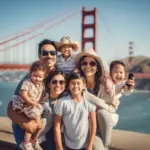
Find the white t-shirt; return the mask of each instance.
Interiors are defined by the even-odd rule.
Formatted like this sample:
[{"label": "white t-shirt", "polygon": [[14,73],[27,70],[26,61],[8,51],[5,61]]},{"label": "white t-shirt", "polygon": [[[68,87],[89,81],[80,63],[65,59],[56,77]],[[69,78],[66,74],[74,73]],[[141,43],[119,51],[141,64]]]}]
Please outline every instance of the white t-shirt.
[{"label": "white t-shirt", "polygon": [[95,112],[96,107],[88,102],[86,99],[81,100],[83,101],[77,102],[73,101],[70,95],[68,96],[63,98],[59,100],[55,106],[54,111],[55,109],[55,114],[62,116],[63,121],[64,125],[64,129],[65,141],[67,146],[72,149],[78,149],[85,148],[87,145],[88,140],[89,136],[89,113],[91,112]]}]

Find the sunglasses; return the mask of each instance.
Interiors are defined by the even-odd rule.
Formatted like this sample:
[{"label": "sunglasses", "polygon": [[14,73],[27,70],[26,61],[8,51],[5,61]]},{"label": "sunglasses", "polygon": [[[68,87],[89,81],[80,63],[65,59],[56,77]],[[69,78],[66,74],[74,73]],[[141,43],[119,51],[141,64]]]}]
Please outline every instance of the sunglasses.
[{"label": "sunglasses", "polygon": [[54,85],[55,85],[59,83],[61,85],[65,84],[65,81],[63,80],[54,80],[51,82],[53,86]]},{"label": "sunglasses", "polygon": [[93,67],[97,66],[97,63],[94,61],[89,62],[83,61],[82,60],[81,65],[84,66],[91,65],[89,66]]},{"label": "sunglasses", "polygon": [[42,50],[42,56],[48,56],[49,53],[51,56],[55,56],[56,54],[56,50],[46,51],[48,50]]}]

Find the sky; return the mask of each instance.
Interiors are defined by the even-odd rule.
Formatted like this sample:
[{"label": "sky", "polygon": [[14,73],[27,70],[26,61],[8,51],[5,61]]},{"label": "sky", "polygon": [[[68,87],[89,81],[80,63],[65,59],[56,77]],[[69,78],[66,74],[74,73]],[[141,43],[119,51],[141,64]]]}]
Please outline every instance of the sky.
[{"label": "sky", "polygon": [[[97,9],[97,54],[105,61],[109,62],[115,59],[120,59],[128,56],[128,52],[129,42],[133,41],[134,56],[141,55],[150,56],[150,0],[78,0],[22,0],[0,0],[0,42],[4,41],[18,34],[22,33],[42,22],[50,18],[54,18],[49,23],[44,25],[44,27],[40,28],[31,34],[25,36],[0,46],[0,50],[4,49],[21,41],[37,34],[42,33],[41,35],[18,46],[8,49],[4,52],[0,52],[0,62],[2,63],[6,62],[15,63],[15,62],[22,63],[28,63],[35,60],[37,57],[37,46],[40,41],[46,38],[52,40],[59,41],[62,36],[71,36],[73,40],[81,42],[81,21],[82,19],[80,10],[81,10],[83,6],[88,10],[92,10],[95,6]],[[72,17],[60,23],[57,22],[64,18],[75,13],[76,12],[80,12]],[[87,17],[89,24],[92,20],[91,17]],[[92,35],[92,31],[87,31],[88,36]],[[93,46],[91,45],[87,45],[87,49]],[[49,29],[45,30],[45,28],[51,26]],[[81,50],[80,46],[79,53]]]}]

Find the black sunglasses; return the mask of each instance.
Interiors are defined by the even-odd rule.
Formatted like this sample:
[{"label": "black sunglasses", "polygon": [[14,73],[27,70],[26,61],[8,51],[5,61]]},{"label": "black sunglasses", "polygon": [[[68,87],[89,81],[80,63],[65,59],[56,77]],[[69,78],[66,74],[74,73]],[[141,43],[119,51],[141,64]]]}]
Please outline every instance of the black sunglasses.
[{"label": "black sunglasses", "polygon": [[97,63],[94,61],[89,62],[83,61],[82,60],[81,65],[84,66],[91,65],[89,66],[93,67],[97,66]]},{"label": "black sunglasses", "polygon": [[42,50],[42,56],[48,56],[49,53],[51,56],[55,56],[56,54],[56,50],[52,50],[48,51],[46,50]]},{"label": "black sunglasses", "polygon": [[65,81],[63,80],[54,80],[50,83],[52,83],[52,85],[58,84],[59,83],[61,85],[65,84]]}]

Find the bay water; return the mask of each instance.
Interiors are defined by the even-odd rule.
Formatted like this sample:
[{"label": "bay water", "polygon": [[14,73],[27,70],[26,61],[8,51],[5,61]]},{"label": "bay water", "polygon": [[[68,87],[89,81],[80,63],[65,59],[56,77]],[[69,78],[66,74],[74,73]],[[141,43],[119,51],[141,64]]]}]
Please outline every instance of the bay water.
[{"label": "bay water", "polygon": [[[128,96],[124,96],[121,98],[121,102],[118,111],[119,117],[119,121],[116,127],[114,128],[118,129],[132,131],[144,133],[150,133],[150,92],[139,92],[137,91],[132,94],[133,95]],[[0,116],[7,116],[7,105],[10,100],[17,85],[17,83],[14,83],[1,81],[0,84]]]}]

